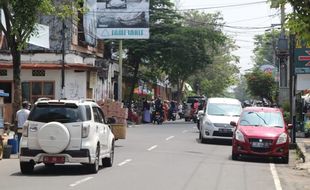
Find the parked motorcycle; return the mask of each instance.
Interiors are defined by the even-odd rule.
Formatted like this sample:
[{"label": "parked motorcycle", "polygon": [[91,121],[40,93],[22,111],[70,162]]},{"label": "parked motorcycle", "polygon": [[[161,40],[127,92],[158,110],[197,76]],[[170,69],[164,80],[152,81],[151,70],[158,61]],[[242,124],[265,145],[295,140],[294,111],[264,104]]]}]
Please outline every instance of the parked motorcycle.
[{"label": "parked motorcycle", "polygon": [[174,120],[176,120],[177,112],[176,110],[170,110],[169,113],[168,120],[176,121]]},{"label": "parked motorcycle", "polygon": [[156,111],[153,115],[153,123],[156,124],[154,123],[161,124],[163,123],[163,117],[162,117],[160,112],[158,111]]},{"label": "parked motorcycle", "polygon": [[197,124],[198,116],[198,109],[192,108],[191,111],[191,118],[195,124],[196,122]]}]

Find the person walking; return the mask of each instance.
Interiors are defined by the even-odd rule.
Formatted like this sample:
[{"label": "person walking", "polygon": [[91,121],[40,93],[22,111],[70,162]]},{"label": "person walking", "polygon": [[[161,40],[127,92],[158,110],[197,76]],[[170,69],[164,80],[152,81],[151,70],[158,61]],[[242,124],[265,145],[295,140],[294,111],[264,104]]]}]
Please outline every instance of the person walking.
[{"label": "person walking", "polygon": [[23,126],[25,122],[28,118],[30,112],[29,107],[29,103],[27,101],[23,101],[25,102],[22,102],[22,108],[16,112],[16,119],[15,123],[16,121],[17,130],[16,130],[18,138],[18,140],[19,142],[22,135],[22,132]]}]

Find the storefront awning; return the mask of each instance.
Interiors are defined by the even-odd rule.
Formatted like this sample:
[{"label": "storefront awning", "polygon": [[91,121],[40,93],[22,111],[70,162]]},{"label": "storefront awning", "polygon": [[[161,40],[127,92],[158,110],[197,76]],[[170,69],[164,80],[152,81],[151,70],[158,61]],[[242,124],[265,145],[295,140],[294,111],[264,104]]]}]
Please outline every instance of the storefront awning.
[{"label": "storefront awning", "polygon": [[183,89],[187,91],[193,91],[193,90],[190,84],[189,84],[185,82],[184,84],[184,88]]},{"label": "storefront awning", "polygon": [[[53,70],[57,70],[62,68],[62,64],[60,63],[22,63],[21,66],[22,69],[40,69]],[[83,70],[96,69],[98,68],[92,65],[82,64],[69,63],[65,63],[65,69],[78,69]],[[0,62],[0,68],[5,69],[12,69],[13,67],[12,63]]]}]

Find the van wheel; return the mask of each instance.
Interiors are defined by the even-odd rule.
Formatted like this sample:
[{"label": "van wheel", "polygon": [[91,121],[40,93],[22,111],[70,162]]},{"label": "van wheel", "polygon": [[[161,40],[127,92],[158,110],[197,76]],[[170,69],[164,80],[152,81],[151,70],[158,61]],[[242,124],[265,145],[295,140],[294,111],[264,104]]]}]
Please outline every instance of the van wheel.
[{"label": "van wheel", "polygon": [[99,168],[99,160],[100,150],[99,146],[97,146],[96,151],[96,157],[94,163],[90,164],[89,165],[89,169],[90,173],[94,173],[94,174],[98,172]]},{"label": "van wheel", "polygon": [[30,162],[20,162],[20,167],[22,175],[23,174],[31,174],[33,172],[34,168],[34,164]]},{"label": "van wheel", "polygon": [[112,145],[110,152],[110,157],[104,158],[103,157],[102,162],[103,166],[107,167],[111,167],[113,165],[114,159],[114,142],[113,140]]}]

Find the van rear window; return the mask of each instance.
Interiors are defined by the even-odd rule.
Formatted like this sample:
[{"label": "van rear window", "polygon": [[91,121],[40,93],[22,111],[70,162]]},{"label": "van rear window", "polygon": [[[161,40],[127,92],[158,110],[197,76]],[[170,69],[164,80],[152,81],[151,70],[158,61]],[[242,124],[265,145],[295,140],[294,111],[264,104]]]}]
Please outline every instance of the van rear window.
[{"label": "van rear window", "polygon": [[54,121],[62,123],[68,123],[85,121],[90,120],[90,117],[86,114],[86,110],[85,106],[74,106],[54,105],[50,105],[46,104],[46,105],[35,106],[31,111],[28,120],[33,121],[42,122],[46,123]]}]

